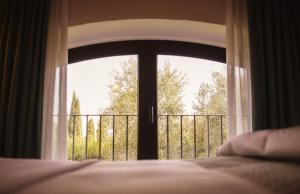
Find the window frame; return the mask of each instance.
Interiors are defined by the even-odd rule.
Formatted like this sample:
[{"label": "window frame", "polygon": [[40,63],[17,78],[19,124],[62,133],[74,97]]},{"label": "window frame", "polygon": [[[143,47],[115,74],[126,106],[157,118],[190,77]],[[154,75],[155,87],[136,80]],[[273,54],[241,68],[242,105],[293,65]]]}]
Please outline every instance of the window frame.
[{"label": "window frame", "polygon": [[74,48],[70,48],[68,54],[69,59],[69,63],[74,63],[82,61],[105,57],[124,55],[131,55],[135,54],[144,53],[150,50],[158,55],[175,55],[189,57],[200,58],[219,62],[226,63],[226,48],[208,45],[196,43],[184,42],[179,41],[157,40],[132,40],[130,41],[123,41],[103,43],[88,45]]},{"label": "window frame", "polygon": [[198,58],[226,63],[226,50],[225,48],[202,44],[176,41],[160,40],[132,40],[130,41],[124,41],[103,43],[73,48],[69,49],[68,55],[69,57],[69,63],[74,63],[82,61],[105,57],[128,55],[138,55],[138,112],[138,148],[137,155],[138,160],[145,159],[158,159],[158,147],[157,124],[157,55],[171,55],[189,57]]}]

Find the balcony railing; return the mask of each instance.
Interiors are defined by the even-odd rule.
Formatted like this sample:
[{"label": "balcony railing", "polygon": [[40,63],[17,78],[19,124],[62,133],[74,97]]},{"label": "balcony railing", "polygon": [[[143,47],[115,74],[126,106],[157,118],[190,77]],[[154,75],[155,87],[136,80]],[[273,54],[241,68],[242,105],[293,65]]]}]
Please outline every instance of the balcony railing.
[{"label": "balcony railing", "polygon": [[[171,120],[178,119],[176,122],[178,129],[179,127],[180,143],[180,159],[184,159],[183,140],[184,121],[183,120],[184,118],[188,118],[188,123],[189,128],[192,128],[193,158],[198,158],[197,151],[198,147],[197,146],[197,134],[197,119],[202,119],[202,125],[204,120],[205,124],[206,140],[206,149],[207,157],[211,157],[211,126],[212,122],[211,119],[214,118],[213,125],[214,123],[214,132],[217,126],[219,135],[220,145],[222,145],[227,137],[227,134],[224,133],[224,122],[227,122],[227,115],[223,114],[204,114],[190,115],[186,114],[180,115],[175,115],[169,114],[167,115],[158,115],[158,124],[162,126],[157,130],[164,130],[166,143],[166,157],[163,159],[171,159],[170,155],[170,134],[173,129],[170,125]],[[97,138],[98,144],[98,154],[96,158],[94,155],[93,159],[103,159],[102,157],[103,119],[106,118],[110,118],[111,132],[111,160],[115,161],[116,128],[115,124],[117,118],[123,118],[124,123],[125,139],[125,143],[124,147],[125,151],[125,156],[124,160],[129,160],[129,120],[135,117],[136,123],[136,131],[137,129],[137,119],[138,115],[118,115],[120,114],[112,115],[108,115],[104,114],[100,115],[90,114],[81,114],[79,115],[68,115],[69,119],[73,118],[72,127],[71,142],[69,140],[69,147],[71,143],[72,149],[71,156],[71,160],[79,160],[75,157],[75,153],[76,137],[75,139],[76,118],[80,117],[86,123],[85,130],[85,136],[81,136],[85,140],[84,155],[81,159],[90,159],[88,156],[89,135],[88,124],[90,118],[98,118],[98,128],[96,129],[98,132]],[[158,137],[161,139],[164,137]],[[174,120],[173,123],[174,126]]]}]

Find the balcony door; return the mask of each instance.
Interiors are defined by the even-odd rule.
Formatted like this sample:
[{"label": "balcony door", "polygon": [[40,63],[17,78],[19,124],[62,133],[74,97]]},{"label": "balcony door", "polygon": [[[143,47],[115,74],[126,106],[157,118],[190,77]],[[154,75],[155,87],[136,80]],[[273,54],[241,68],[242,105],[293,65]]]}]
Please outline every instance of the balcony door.
[{"label": "balcony door", "polygon": [[158,121],[159,119],[158,110],[158,91],[157,87],[158,77],[158,68],[157,64],[159,55],[172,55],[201,58],[225,63],[225,49],[212,46],[190,43],[170,41],[156,41],[148,40],[146,41],[130,41],[106,43],[75,48],[69,50],[69,62],[71,63],[104,57],[127,55],[137,55],[137,75],[138,79],[137,84],[138,91],[137,114],[137,159],[159,159]]}]

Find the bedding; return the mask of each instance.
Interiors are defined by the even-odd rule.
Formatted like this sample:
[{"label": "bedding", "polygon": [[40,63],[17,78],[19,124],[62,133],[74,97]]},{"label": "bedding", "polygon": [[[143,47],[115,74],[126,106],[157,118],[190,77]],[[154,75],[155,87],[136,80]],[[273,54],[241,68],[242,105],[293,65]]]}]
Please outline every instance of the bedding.
[{"label": "bedding", "polygon": [[300,194],[300,163],[292,161],[276,160],[272,160],[260,158],[250,158],[235,156],[221,156],[216,158],[210,158],[199,160],[194,160],[193,162],[204,168],[223,172],[249,181],[275,194]]},{"label": "bedding", "polygon": [[247,133],[234,137],[229,141],[220,147],[217,154],[223,156],[229,156],[231,155],[259,157],[274,159],[279,159],[300,161],[300,126],[296,126],[294,127],[278,129],[271,129],[254,132]]},{"label": "bedding", "polygon": [[[233,138],[218,149],[217,155],[222,156],[232,156],[227,159],[219,159],[217,163],[210,160],[198,162],[207,167],[217,168],[219,170],[242,177],[265,188],[267,188],[275,193],[282,194],[288,193],[291,194],[300,194],[300,188],[300,129],[299,125],[294,127],[275,129],[269,129],[240,135]],[[246,155],[249,158],[245,158]]]},{"label": "bedding", "polygon": [[277,130],[267,130],[244,134],[233,138],[218,149],[218,153],[219,157],[199,160],[179,161],[141,161],[119,162],[105,162],[93,160],[79,162],[63,161],[52,161],[21,159],[10,159],[0,158],[0,193],[10,194],[14,193],[25,194],[39,194],[37,193],[50,194],[81,193],[92,194],[96,193],[101,194],[135,194],[139,193],[164,194],[170,193],[175,194],[213,194],[217,193],[228,194],[235,194],[239,193],[248,194],[300,194],[300,166],[299,162],[300,156],[300,127],[295,127]]},{"label": "bedding", "polygon": [[139,193],[164,194],[170,193],[175,194],[195,194],[197,193],[210,194],[220,193],[225,194],[235,194],[239,193],[248,194],[266,194],[271,192],[252,182],[247,180],[222,171],[207,168],[198,164],[193,161],[146,161],[124,162],[102,162],[94,161],[72,162],[63,162],[11,159],[0,159],[0,175],[1,179],[0,184],[0,193],[9,193],[30,194],[41,193],[45,194],[68,193],[83,193],[87,194],[91,193],[106,194],[135,194]]}]

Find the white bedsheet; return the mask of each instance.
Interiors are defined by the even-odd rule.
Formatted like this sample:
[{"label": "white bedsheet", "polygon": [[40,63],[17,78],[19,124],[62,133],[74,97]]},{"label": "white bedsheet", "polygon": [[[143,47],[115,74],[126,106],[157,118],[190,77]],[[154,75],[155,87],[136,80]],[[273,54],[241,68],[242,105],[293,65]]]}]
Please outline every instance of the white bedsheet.
[{"label": "white bedsheet", "polygon": [[218,171],[207,169],[190,162],[184,161],[147,161],[125,162],[100,162],[96,161],[74,162],[61,162],[30,160],[8,159],[0,159],[0,193],[10,193],[33,194],[37,193],[44,194],[70,193],[79,194],[143,194],[165,194],[169,193],[176,194],[239,194],[266,194],[268,193],[256,185],[243,179]]}]

